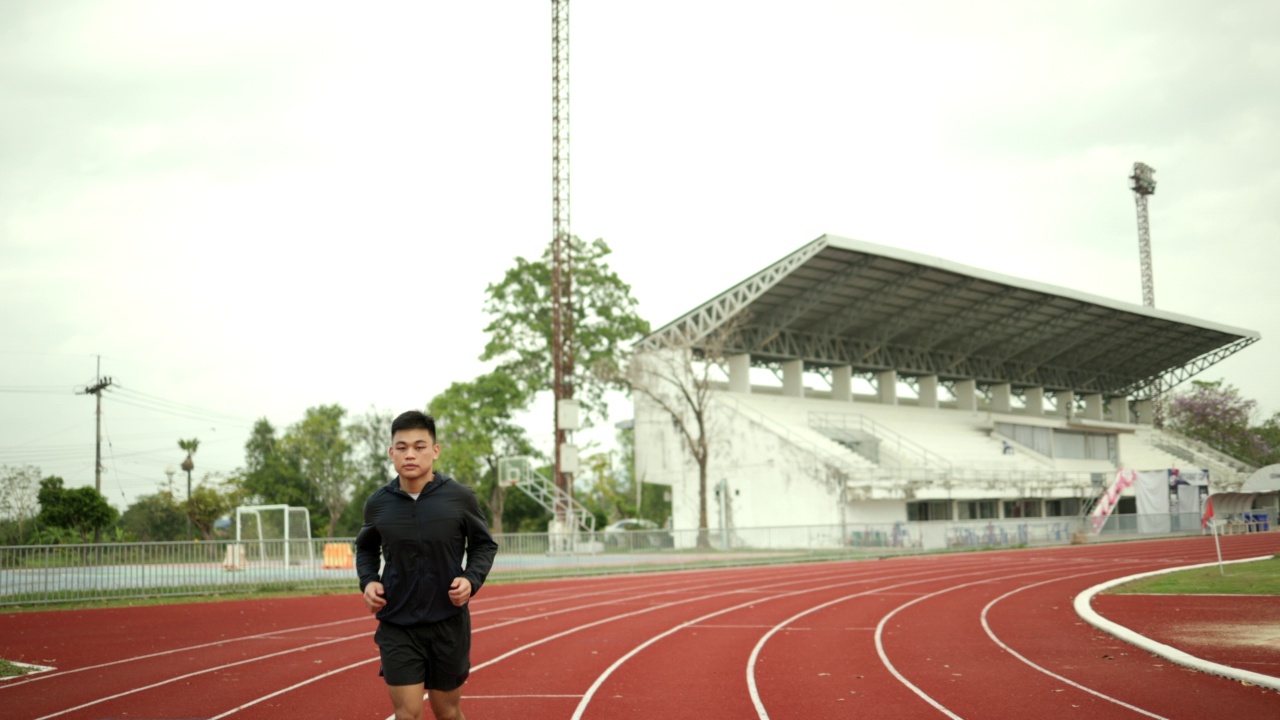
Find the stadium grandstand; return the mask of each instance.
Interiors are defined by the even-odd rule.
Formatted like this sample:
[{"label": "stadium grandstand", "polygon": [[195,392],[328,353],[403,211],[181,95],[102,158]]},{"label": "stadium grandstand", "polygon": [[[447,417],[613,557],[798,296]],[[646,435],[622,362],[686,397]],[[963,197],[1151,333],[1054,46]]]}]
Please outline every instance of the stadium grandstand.
[{"label": "stadium grandstand", "polygon": [[[637,346],[641,356],[666,357],[668,368],[683,363],[690,388],[698,385],[699,367],[713,369],[705,378],[708,459],[708,525],[714,530],[828,524],[842,529],[889,524],[1051,518],[1082,519],[1123,472],[1187,468],[1211,480],[1213,491],[1236,489],[1256,469],[1156,425],[1156,397],[1260,339],[1259,333],[977,269],[943,259],[825,234],[652,333]],[[673,528],[687,530],[699,526],[699,472],[676,420],[655,393],[635,392],[636,475],[672,487]],[[1117,514],[1137,512],[1134,487],[1118,494]],[[683,422],[694,423],[689,403],[672,397],[668,408],[684,403]]]}]

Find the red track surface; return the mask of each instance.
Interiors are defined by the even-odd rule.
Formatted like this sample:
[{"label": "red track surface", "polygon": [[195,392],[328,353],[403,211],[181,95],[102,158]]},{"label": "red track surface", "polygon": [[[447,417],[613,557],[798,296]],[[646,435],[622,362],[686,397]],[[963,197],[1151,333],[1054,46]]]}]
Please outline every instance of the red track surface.
[{"label": "red track surface", "polygon": [[[473,601],[474,671],[465,689],[464,708],[472,720],[491,718],[614,720],[625,718],[1017,718],[1135,718],[1277,717],[1280,694],[1171,664],[1097,631],[1076,616],[1071,601],[1080,591],[1106,580],[1144,571],[1216,560],[1212,539],[1186,539],[866,561],[685,572],[489,586]],[[355,591],[349,596],[0,615],[0,658],[56,666],[56,671],[0,683],[0,718],[370,718],[387,718],[390,706],[379,679],[372,621]],[[1093,605],[1102,615],[1207,659],[1270,675],[1280,674],[1280,643],[1253,640],[1251,654],[1226,649],[1235,641],[1195,643],[1170,640],[1187,626],[1243,615],[1280,637],[1280,608],[1261,600],[1099,596]],[[1272,555],[1280,551],[1280,533],[1221,538],[1227,559]]]}]

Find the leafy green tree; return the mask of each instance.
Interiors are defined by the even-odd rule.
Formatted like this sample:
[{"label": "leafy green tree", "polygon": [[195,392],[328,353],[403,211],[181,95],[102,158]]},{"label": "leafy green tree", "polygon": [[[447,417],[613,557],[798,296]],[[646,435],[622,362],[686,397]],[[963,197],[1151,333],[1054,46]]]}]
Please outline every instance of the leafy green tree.
[{"label": "leafy green tree", "polygon": [[315,517],[317,508],[311,489],[303,475],[298,457],[288,452],[276,435],[276,430],[267,419],[263,418],[256,422],[245,445],[246,467],[241,474],[241,486],[246,495],[246,500],[256,504],[282,504],[309,508]]},{"label": "leafy green tree", "polygon": [[144,542],[163,541],[172,541],[183,537],[187,518],[184,508],[177,502],[172,492],[167,489],[153,494],[141,496],[124,511],[119,524],[127,536]]},{"label": "leafy green tree", "polygon": [[118,517],[118,513],[94,487],[85,487],[66,489],[62,477],[51,476],[41,480],[37,497],[41,507],[38,518],[43,524],[75,531],[82,542],[87,542],[90,535],[112,525]]},{"label": "leafy green tree", "polygon": [[[649,332],[649,324],[637,314],[637,303],[629,287],[604,261],[612,251],[601,238],[587,244],[575,236],[570,243],[571,254],[574,366],[573,377],[569,379],[582,408],[584,424],[604,415],[604,392],[610,388],[627,391],[626,383],[620,382],[618,369],[624,362],[627,344]],[[529,395],[552,389],[551,343],[552,339],[551,249],[550,244],[541,259],[531,261],[519,256],[500,282],[488,285],[484,310],[492,318],[485,331],[490,338],[480,359],[499,362],[497,370],[512,377]]]},{"label": "leafy green tree", "polygon": [[510,375],[500,370],[478,377],[470,382],[455,382],[429,402],[428,411],[436,419],[438,439],[443,448],[438,465],[443,471],[472,486],[487,507],[492,531],[499,534],[505,531],[504,515],[508,489],[498,482],[499,461],[504,457],[536,455],[524,428],[513,420],[514,413],[526,407],[530,398],[524,388]]},{"label": "leafy green tree", "polygon": [[6,533],[4,537],[13,542],[22,542],[26,535],[26,524],[34,518],[40,509],[37,494],[40,482],[40,469],[33,466],[12,467],[0,465],[0,519],[12,524],[17,533]]},{"label": "leafy green tree", "polygon": [[214,538],[214,525],[219,518],[225,515],[239,505],[243,496],[243,491],[233,482],[223,481],[212,475],[207,475],[193,490],[192,496],[188,504],[188,513],[192,522],[206,541]]},{"label": "leafy green tree", "polygon": [[1250,424],[1257,407],[1256,401],[1242,397],[1237,389],[1219,380],[1214,382],[1194,381],[1188,390],[1173,397],[1170,402],[1167,423],[1170,428],[1207,444],[1228,455],[1255,465],[1265,464],[1274,451]]},{"label": "leafy green tree", "polygon": [[1259,426],[1255,427],[1254,431],[1269,450],[1262,457],[1258,465],[1268,465],[1280,463],[1280,413],[1276,413]]},{"label": "leafy green tree", "polygon": [[607,451],[590,454],[583,459],[580,473],[575,479],[577,500],[596,516],[596,526],[600,527],[618,519],[635,517],[635,504],[629,480],[623,476],[615,462],[616,453]]},{"label": "leafy green tree", "polygon": [[394,473],[389,459],[390,429],[393,417],[390,412],[371,409],[366,414],[356,417],[347,427],[347,434],[353,448],[353,466],[357,475],[352,490],[352,501],[356,508],[343,514],[336,531],[340,536],[351,537],[356,535],[363,522],[363,503],[375,490],[389,482]]},{"label": "leafy green tree", "polygon": [[334,404],[308,408],[302,421],[290,427],[282,441],[285,452],[296,456],[302,474],[309,482],[327,517],[326,537],[333,537],[338,522],[351,501],[351,491],[356,471],[351,459],[352,447],[344,431],[343,421],[347,410]]}]

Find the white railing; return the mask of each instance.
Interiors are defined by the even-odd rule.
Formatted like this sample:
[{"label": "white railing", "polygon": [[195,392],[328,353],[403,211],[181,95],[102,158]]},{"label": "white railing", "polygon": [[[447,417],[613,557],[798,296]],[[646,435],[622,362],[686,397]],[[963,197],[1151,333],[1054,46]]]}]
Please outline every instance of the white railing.
[{"label": "white railing", "polygon": [[[734,527],[726,538],[718,528],[580,533],[573,547],[590,550],[554,552],[557,537],[548,533],[497,534],[499,549],[489,578],[510,581],[589,574],[609,574],[824,560],[849,560],[890,555],[980,548],[1067,544],[1087,534],[1079,517],[1044,517],[1036,518],[880,523],[746,528]],[[263,553],[230,541],[26,546],[0,546],[0,605],[27,605],[144,597],[233,593],[359,591],[350,538],[312,541],[315,560],[304,559],[312,553],[292,552],[290,562],[283,562],[283,546]],[[1202,534],[1197,514],[1146,516],[1113,514],[1095,539]],[[1274,528],[1275,516],[1253,510],[1247,523],[1239,523],[1239,532],[1269,531]]]}]

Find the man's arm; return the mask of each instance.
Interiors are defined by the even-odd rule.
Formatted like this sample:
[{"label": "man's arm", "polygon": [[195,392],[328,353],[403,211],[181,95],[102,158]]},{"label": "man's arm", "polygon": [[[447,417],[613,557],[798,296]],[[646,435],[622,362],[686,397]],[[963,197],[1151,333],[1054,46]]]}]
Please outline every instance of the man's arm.
[{"label": "man's arm", "polygon": [[462,577],[469,582],[472,596],[478,591],[484,582],[493,564],[499,546],[492,536],[480,508],[476,493],[468,487],[469,494],[465,516],[465,526],[467,530],[467,566]]},{"label": "man's arm", "polygon": [[355,563],[361,591],[363,592],[369,582],[380,582],[381,549],[381,536],[373,522],[373,514],[371,510],[372,496],[366,503],[364,509],[364,522],[355,540]]}]

